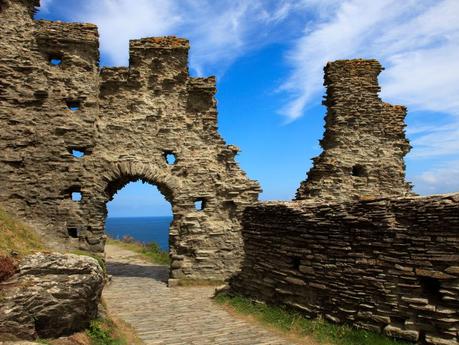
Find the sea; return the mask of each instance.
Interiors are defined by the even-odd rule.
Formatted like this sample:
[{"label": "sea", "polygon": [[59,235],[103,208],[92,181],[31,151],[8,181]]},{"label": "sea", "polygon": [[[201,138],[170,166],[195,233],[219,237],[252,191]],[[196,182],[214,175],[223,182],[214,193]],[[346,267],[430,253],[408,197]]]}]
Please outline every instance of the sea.
[{"label": "sea", "polygon": [[172,216],[165,216],[161,217],[113,217],[107,218],[105,228],[106,226],[106,231],[109,236],[115,239],[120,239],[126,236],[131,236],[137,241],[146,243],[155,242],[164,250],[169,250],[168,245],[169,227],[172,220]]}]

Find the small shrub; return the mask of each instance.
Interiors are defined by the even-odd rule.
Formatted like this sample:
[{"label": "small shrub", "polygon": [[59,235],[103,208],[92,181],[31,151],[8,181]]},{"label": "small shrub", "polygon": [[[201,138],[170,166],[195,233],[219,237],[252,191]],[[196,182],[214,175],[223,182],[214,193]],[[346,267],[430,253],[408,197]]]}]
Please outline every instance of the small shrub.
[{"label": "small shrub", "polygon": [[115,339],[112,335],[112,331],[111,328],[112,326],[110,322],[99,320],[95,320],[91,322],[90,326],[87,331],[87,334],[91,340],[92,345],[125,345],[125,342],[119,339]]},{"label": "small shrub", "polygon": [[136,241],[133,237],[129,235],[126,235],[121,238],[121,240],[122,242],[127,243],[135,243]]},{"label": "small shrub", "polygon": [[8,256],[0,256],[0,282],[4,281],[8,279],[14,275],[18,271],[18,267],[17,264],[14,259]]}]

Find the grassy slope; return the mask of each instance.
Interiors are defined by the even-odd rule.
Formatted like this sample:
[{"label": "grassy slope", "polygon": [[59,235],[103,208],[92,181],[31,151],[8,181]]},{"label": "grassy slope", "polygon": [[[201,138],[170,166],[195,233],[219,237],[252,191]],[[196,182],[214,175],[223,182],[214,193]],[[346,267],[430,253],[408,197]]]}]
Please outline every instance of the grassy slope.
[{"label": "grassy slope", "polygon": [[0,208],[0,256],[7,256],[13,251],[21,255],[26,255],[37,251],[44,250],[45,246],[41,242],[37,234],[28,226],[19,221],[9,214]]},{"label": "grassy slope", "polygon": [[145,244],[138,242],[126,242],[109,238],[108,240],[108,244],[113,244],[132,251],[139,254],[144,258],[153,263],[163,265],[169,265],[170,261],[169,257],[169,253],[167,251],[163,251],[157,244],[153,242],[151,243]]},{"label": "grassy slope", "polygon": [[224,306],[237,314],[253,317],[256,321],[279,330],[291,336],[295,336],[301,343],[301,338],[306,336],[311,337],[320,344],[349,345],[409,345],[408,343],[394,340],[375,333],[357,329],[344,325],[337,325],[318,319],[313,320],[307,319],[299,313],[280,307],[274,306],[270,306],[260,303],[255,303],[249,299],[238,296],[232,296],[225,294],[220,294],[215,297],[216,302]]}]

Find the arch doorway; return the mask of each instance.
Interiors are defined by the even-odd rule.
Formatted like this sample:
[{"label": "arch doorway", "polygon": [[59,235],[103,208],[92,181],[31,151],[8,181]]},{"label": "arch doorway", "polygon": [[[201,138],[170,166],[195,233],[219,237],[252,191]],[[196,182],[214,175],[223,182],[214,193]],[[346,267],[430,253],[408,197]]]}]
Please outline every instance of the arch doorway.
[{"label": "arch doorway", "polygon": [[138,250],[142,250],[157,263],[163,265],[169,265],[169,238],[170,226],[173,220],[172,205],[166,199],[155,184],[136,179],[130,180],[125,179],[113,183],[109,185],[107,191],[110,196],[110,200],[106,203],[107,215],[105,222],[105,230],[110,242],[123,247],[135,248]]},{"label": "arch doorway", "polygon": [[171,205],[165,199],[156,186],[148,183],[138,181],[129,183],[116,192],[112,200],[107,203],[107,216],[105,227],[107,234],[112,238],[118,240],[131,240],[143,243],[155,242],[163,251],[169,251],[169,227],[173,217]]}]

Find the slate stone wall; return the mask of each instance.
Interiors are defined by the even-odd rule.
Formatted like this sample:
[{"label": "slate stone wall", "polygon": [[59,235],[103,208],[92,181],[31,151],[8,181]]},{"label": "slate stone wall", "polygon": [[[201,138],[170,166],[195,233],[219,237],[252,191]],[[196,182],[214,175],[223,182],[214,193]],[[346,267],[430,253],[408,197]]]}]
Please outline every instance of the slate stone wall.
[{"label": "slate stone wall", "polygon": [[323,104],[327,106],[324,138],[319,142],[324,151],[313,160],[313,165],[308,174],[307,180],[301,183],[296,195],[297,200],[313,199],[327,201],[339,201],[356,200],[362,197],[393,197],[413,195],[410,184],[405,181],[405,170],[404,157],[411,148],[405,136],[405,124],[406,108],[402,106],[393,106],[382,101],[378,96],[380,89],[377,78],[383,67],[375,60],[354,59],[330,62],[324,67],[325,77],[324,84],[328,90]]},{"label": "slate stone wall", "polygon": [[[39,1],[21,0],[2,0],[0,12],[0,203],[7,209],[24,218],[40,232],[46,242],[56,247],[77,248],[103,253],[105,238],[104,225],[106,214],[106,204],[126,183],[139,180],[156,185],[172,206],[174,219],[170,229],[171,279],[191,278],[224,279],[239,268],[242,254],[240,217],[245,206],[256,201],[260,190],[258,183],[247,178],[234,160],[239,148],[225,143],[217,131],[217,120],[215,78],[191,78],[187,70],[189,42],[175,37],[150,38],[131,41],[129,67],[99,69],[99,45],[97,27],[91,24],[34,21],[32,15]],[[165,159],[168,154],[176,156],[175,164],[169,164]],[[203,210],[195,209],[195,201],[202,201]],[[81,194],[81,200],[73,201],[71,195]],[[71,153],[79,150],[84,156],[76,157]]]},{"label": "slate stone wall", "polygon": [[459,316],[459,194],[439,196],[373,200],[336,204],[278,203],[260,203],[246,209],[243,222],[243,233],[245,257],[241,272],[230,281],[231,291],[275,304],[284,304],[297,309],[312,317],[322,316],[331,322],[346,323],[407,340],[431,344],[458,344]]}]

